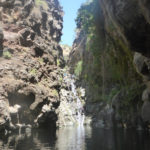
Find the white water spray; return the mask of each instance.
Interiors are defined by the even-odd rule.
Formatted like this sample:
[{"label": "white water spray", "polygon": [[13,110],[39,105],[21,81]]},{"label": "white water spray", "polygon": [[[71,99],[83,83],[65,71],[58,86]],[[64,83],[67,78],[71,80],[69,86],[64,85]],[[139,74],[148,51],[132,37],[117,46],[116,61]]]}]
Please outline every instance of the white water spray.
[{"label": "white water spray", "polygon": [[82,103],[82,98],[81,100],[80,95],[83,99],[85,96],[85,92],[83,88],[78,88],[78,91],[75,84],[76,80],[76,77],[68,72],[66,74],[66,71],[63,75],[62,87],[60,92],[60,96],[61,102],[59,106],[59,114],[58,119],[59,117],[57,124],[61,126],[71,126],[77,124],[79,126],[83,126],[85,121],[84,122],[85,117],[84,112],[84,99]]},{"label": "white water spray", "polygon": [[85,118],[84,114],[83,110],[84,112],[83,104],[82,104],[80,99],[77,93],[75,83],[74,76],[72,76],[71,85],[71,89],[75,99],[76,99],[76,107],[75,105],[76,109],[76,119],[79,126],[83,126],[84,122],[84,118]]}]

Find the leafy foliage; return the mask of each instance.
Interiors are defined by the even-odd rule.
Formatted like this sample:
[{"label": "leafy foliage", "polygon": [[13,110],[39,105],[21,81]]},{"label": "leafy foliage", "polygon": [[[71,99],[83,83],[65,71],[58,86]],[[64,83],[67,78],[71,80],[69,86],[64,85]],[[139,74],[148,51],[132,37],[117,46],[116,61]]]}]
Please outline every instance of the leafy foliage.
[{"label": "leafy foliage", "polygon": [[60,61],[61,60],[57,59],[57,66],[60,66]]},{"label": "leafy foliage", "polygon": [[34,68],[30,70],[30,74],[34,76],[37,74],[37,70],[38,69]]},{"label": "leafy foliage", "polygon": [[75,75],[79,77],[81,74],[82,70],[82,66],[83,62],[81,61],[79,61],[76,66],[75,69]]},{"label": "leafy foliage", "polygon": [[40,7],[44,7],[42,8],[46,10],[48,9],[48,5],[46,1],[47,0],[35,0],[35,4]]},{"label": "leafy foliage", "polygon": [[[130,49],[117,37],[113,37],[107,33],[106,33],[104,24],[104,20],[103,15],[99,6],[99,0],[93,0],[83,5],[82,5],[78,12],[78,16],[76,20],[77,28],[83,32],[86,36],[87,40],[86,41],[86,53],[80,62],[82,62],[82,75],[80,72],[79,62],[77,63],[75,68],[75,72],[78,76],[82,76],[81,78],[86,81],[86,84],[88,84],[91,93],[94,93],[91,98],[94,102],[97,101],[105,101],[109,103],[111,102],[113,96],[118,92],[125,87],[129,87],[125,89],[125,90],[129,96],[128,89],[130,92],[130,87],[132,87],[132,91],[140,91],[134,85],[135,82],[138,87],[141,78],[137,74],[132,62],[133,58],[133,55]],[[108,22],[111,23],[108,25],[110,32],[116,32],[116,29],[112,22]],[[130,104],[137,92],[133,92],[133,94],[127,98]],[[89,62],[85,56],[91,57]]]},{"label": "leafy foliage", "polygon": [[4,51],[3,53],[3,57],[7,59],[11,59],[12,56],[10,52],[8,51]]},{"label": "leafy foliage", "polygon": [[53,96],[59,97],[58,91],[55,89],[54,89],[51,91]]},{"label": "leafy foliage", "polygon": [[38,60],[41,65],[45,62],[44,61],[43,58],[38,57],[40,58]]}]

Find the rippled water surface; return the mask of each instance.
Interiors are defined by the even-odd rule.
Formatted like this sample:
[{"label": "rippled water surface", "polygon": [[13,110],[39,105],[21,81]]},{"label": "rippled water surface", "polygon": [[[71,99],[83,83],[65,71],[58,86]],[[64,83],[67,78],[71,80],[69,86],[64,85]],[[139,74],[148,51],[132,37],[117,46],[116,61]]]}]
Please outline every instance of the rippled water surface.
[{"label": "rippled water surface", "polygon": [[114,130],[109,130],[97,128],[85,127],[66,127],[55,131],[45,130],[32,131],[32,133],[28,131],[26,133],[22,134],[15,134],[11,136],[8,137],[0,135],[0,150],[150,150],[150,137],[149,133],[143,131],[127,130],[120,129]]}]

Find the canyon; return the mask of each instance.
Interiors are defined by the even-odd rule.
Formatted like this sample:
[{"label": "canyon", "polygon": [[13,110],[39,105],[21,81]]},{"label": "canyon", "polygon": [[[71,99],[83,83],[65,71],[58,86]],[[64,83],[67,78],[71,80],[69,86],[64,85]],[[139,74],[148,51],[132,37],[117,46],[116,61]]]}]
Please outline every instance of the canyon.
[{"label": "canyon", "polygon": [[135,0],[131,1],[127,0],[96,0],[90,1],[82,5],[78,12],[76,23],[77,24],[76,35],[72,48],[61,46],[60,42],[62,34],[63,22],[63,10],[58,0],[1,0],[0,3],[0,130],[5,132],[23,128],[53,128],[66,126],[90,124],[97,127],[108,128],[117,127],[143,129],[149,129],[150,113],[150,84],[149,71],[150,65],[149,44],[150,24],[149,9],[150,3],[146,0]]}]

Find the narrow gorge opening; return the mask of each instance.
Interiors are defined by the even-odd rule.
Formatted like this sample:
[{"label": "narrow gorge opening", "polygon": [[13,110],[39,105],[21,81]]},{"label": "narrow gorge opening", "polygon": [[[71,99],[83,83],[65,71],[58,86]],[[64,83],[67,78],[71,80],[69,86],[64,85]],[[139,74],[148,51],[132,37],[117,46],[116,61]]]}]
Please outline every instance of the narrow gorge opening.
[{"label": "narrow gorge opening", "polygon": [[1,54],[0,59],[0,149],[26,150],[30,149],[87,150],[105,150],[109,149],[114,150],[149,150],[150,148],[150,137],[149,133],[150,129],[150,57],[149,53],[150,43],[150,17],[149,4],[148,0],[132,0],[77,0],[75,1],[63,0],[0,0],[0,50]]}]

